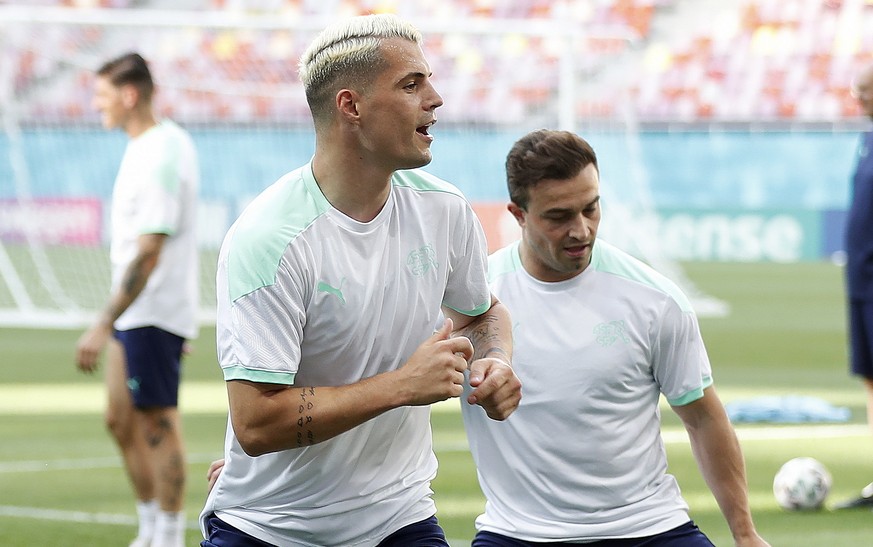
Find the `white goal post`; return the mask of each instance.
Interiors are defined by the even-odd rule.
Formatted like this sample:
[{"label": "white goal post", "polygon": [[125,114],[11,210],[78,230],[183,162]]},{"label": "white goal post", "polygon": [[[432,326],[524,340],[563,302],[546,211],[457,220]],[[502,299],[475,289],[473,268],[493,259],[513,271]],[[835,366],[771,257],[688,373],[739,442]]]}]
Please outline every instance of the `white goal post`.
[{"label": "white goal post", "polygon": [[[200,218],[202,320],[214,319],[214,267],[217,249],[227,228],[247,201],[282,174],[310,159],[314,140],[302,88],[296,75],[296,61],[305,46],[329,20],[328,16],[302,17],[239,12],[130,9],[97,9],[0,5],[0,255],[0,326],[81,327],[107,300],[109,279],[107,217],[111,188],[126,139],[122,133],[103,131],[91,106],[93,71],[105,61],[128,51],[139,51],[150,63],[158,87],[156,109],[191,130],[200,158],[202,172]],[[605,215],[604,236],[625,246],[681,284],[703,314],[726,312],[725,304],[703,294],[686,278],[680,265],[666,258],[648,234],[626,232],[622,220],[653,212],[645,174],[635,143],[638,133],[630,107],[605,113],[602,105],[615,103],[614,86],[600,87],[601,82],[618,78],[613,67],[633,46],[635,34],[625,27],[602,27],[584,36],[562,18],[523,20],[471,19],[435,20],[404,13],[425,34],[425,51],[434,73],[434,83],[446,102],[438,111],[433,163],[427,169],[461,187],[479,213],[493,249],[516,236],[511,218],[502,212],[506,201],[503,162],[511,143],[528,131],[544,127],[575,130],[590,141],[601,156]]]}]

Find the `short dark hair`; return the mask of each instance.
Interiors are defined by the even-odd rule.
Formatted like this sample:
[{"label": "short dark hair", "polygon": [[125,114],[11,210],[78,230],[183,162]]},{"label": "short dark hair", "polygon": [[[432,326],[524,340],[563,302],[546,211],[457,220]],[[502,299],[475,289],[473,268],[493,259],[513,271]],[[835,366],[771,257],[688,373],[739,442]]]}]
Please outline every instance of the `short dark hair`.
[{"label": "short dark hair", "polygon": [[540,129],[527,134],[515,143],[508,154],[505,166],[508,189],[511,201],[522,209],[527,210],[529,198],[529,189],[544,179],[564,180],[573,178],[590,163],[599,171],[596,154],[588,142],[572,132]]},{"label": "short dark hair", "polygon": [[135,86],[139,92],[141,100],[150,102],[154,92],[154,83],[147,62],[140,54],[131,52],[104,63],[97,72],[99,76],[107,78],[114,86],[118,87],[129,84]]}]

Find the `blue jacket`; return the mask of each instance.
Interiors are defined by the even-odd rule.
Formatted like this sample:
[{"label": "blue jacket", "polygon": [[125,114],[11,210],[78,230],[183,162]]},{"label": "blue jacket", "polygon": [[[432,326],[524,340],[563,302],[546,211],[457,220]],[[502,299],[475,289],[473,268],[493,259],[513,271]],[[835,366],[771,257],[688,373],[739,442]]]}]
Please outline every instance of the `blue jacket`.
[{"label": "blue jacket", "polygon": [[847,255],[846,277],[848,296],[852,299],[873,300],[873,131],[864,134],[859,147],[857,164],[853,180],[852,199],[848,216],[845,239]]}]

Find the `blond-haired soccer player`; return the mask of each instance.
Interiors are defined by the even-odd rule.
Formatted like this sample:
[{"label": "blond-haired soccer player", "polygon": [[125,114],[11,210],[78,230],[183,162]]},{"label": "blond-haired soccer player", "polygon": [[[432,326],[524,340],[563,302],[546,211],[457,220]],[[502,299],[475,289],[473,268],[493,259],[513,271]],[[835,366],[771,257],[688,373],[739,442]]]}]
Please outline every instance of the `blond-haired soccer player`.
[{"label": "blond-haired soccer player", "polygon": [[197,335],[198,281],[198,258],[195,233],[195,220],[199,170],[195,147],[188,133],[168,119],[158,120],[153,112],[152,97],[155,87],[147,62],[137,53],[126,54],[105,63],[97,72],[94,102],[107,129],[120,128],[130,137],[113,187],[111,222],[112,297],[94,324],[79,338],[76,357],[79,368],[87,373],[96,370],[100,354],[108,346],[106,378],[109,400],[105,421],[120,450],[138,500],[139,532],[132,547],[182,547],[186,524],[183,513],[186,472],[181,425],[177,405],[183,342]]},{"label": "blond-haired soccer player", "polygon": [[[416,546],[448,544],[436,520],[430,483],[437,470],[430,429],[428,404],[462,395],[466,371],[473,388],[466,403],[481,405],[491,419],[504,420],[518,404],[521,386],[511,369],[510,319],[504,307],[489,293],[486,276],[486,246],[483,232],[467,200],[453,186],[417,169],[431,162],[431,130],[442,99],[432,85],[418,30],[393,15],[355,17],[324,30],[302,56],[300,72],[315,125],[316,150],[311,162],[283,176],[248,207],[227,234],[219,257],[217,338],[219,358],[230,400],[223,469],[210,493],[200,519],[207,546]],[[434,333],[441,311],[448,318]]]}]

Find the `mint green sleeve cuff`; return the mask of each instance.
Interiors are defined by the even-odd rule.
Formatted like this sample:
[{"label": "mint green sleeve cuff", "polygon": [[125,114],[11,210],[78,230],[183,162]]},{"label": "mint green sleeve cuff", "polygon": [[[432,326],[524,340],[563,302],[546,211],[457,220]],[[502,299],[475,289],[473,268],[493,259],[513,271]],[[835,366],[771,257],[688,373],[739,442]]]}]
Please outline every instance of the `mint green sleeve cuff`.
[{"label": "mint green sleeve cuff", "polygon": [[490,300],[472,310],[467,311],[465,310],[460,310],[448,305],[444,304],[443,305],[463,315],[473,317],[477,317],[486,312],[490,308],[491,304]]},{"label": "mint green sleeve cuff", "polygon": [[713,381],[711,376],[704,376],[701,387],[690,391],[676,398],[671,399],[667,399],[669,404],[672,406],[683,406],[693,402],[702,398],[704,394],[704,390],[712,385]]},{"label": "mint green sleeve cuff", "polygon": [[222,368],[225,381],[238,380],[245,380],[257,383],[265,383],[281,385],[293,385],[295,377],[294,373],[274,371],[254,370],[238,365]]}]

